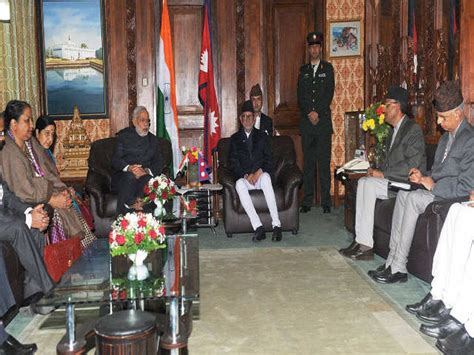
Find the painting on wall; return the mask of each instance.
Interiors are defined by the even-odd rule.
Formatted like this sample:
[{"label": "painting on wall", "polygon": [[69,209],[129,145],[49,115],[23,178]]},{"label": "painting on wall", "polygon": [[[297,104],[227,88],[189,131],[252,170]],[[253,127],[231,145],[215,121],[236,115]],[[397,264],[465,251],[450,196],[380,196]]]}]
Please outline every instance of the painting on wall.
[{"label": "painting on wall", "polygon": [[362,55],[362,49],[363,47],[362,42],[363,38],[361,30],[361,20],[353,20],[351,21],[334,21],[329,23],[329,54],[330,58],[359,56]]},{"label": "painting on wall", "polygon": [[100,118],[107,117],[107,86],[104,14],[103,0],[40,0],[39,17],[41,32],[41,62],[43,102],[46,115],[58,118],[72,118],[74,106],[77,105],[83,118]]}]

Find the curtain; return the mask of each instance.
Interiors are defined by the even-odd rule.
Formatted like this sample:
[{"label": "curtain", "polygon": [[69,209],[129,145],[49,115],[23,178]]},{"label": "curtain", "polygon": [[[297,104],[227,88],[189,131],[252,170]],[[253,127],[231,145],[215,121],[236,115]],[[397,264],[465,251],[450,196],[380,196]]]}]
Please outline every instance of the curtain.
[{"label": "curtain", "polygon": [[36,118],[41,110],[40,103],[37,56],[37,45],[35,29],[36,20],[34,0],[10,0],[11,12],[11,19],[10,23],[0,23],[0,111],[3,111],[9,100],[17,99],[29,102],[32,107],[33,117]]}]

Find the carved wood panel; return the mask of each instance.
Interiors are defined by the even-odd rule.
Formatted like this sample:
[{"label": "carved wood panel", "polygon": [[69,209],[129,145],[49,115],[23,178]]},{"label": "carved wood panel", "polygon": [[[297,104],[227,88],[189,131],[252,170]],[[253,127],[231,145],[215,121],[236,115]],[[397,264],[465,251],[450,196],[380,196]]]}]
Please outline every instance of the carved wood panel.
[{"label": "carved wood panel", "polygon": [[462,91],[463,93],[465,105],[465,112],[471,123],[474,125],[474,48],[472,40],[474,37],[474,3],[470,0],[462,0],[461,27],[461,35],[460,39],[461,45],[460,49],[462,54],[460,57]]},{"label": "carved wood panel", "polygon": [[299,112],[296,93],[297,81],[300,66],[306,62],[306,50],[305,39],[308,32],[314,29],[314,5],[312,1],[305,1],[290,3],[275,1],[267,1],[265,13],[270,15],[266,19],[267,58],[268,68],[268,108],[269,114],[273,119],[276,126],[283,128],[297,128],[299,121]]}]

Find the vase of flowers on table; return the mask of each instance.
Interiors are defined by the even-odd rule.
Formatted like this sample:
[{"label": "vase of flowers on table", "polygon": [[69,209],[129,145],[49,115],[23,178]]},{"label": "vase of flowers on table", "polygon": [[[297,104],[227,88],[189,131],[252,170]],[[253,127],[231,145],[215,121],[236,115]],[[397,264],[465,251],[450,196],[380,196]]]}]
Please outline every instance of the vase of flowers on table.
[{"label": "vase of flowers on table", "polygon": [[384,160],[387,146],[386,142],[390,129],[389,125],[385,121],[385,106],[380,102],[376,102],[367,108],[364,113],[364,118],[362,124],[362,129],[375,137],[375,146],[371,148],[372,152],[369,152],[368,156],[372,167],[376,168],[380,168]]},{"label": "vase of flowers on table", "polygon": [[174,182],[170,178],[163,174],[162,174],[149,180],[148,184],[144,188],[145,197],[144,200],[145,203],[150,202],[154,202],[156,206],[154,213],[155,217],[160,218],[164,216],[165,212],[164,206],[165,202],[172,199],[176,194],[176,187]]},{"label": "vase of flowers on table", "polygon": [[141,212],[134,212],[119,216],[113,223],[109,236],[110,252],[112,256],[125,255],[132,261],[132,265],[129,270],[128,275],[128,280],[145,280],[150,275],[144,262],[149,252],[166,247],[165,240],[165,229],[158,220],[154,218],[152,214],[148,214]]}]

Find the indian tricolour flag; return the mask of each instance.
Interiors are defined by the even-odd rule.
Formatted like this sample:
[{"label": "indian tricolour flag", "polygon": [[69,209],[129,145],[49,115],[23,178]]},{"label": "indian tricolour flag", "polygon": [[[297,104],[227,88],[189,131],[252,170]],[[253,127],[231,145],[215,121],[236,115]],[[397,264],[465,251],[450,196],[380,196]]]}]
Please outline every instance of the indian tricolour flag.
[{"label": "indian tricolour flag", "polygon": [[176,92],[171,35],[170,25],[167,1],[163,0],[160,39],[158,55],[158,94],[157,119],[155,130],[157,136],[170,140],[172,147],[172,165],[173,176],[176,176],[181,159],[181,154],[179,140],[179,131],[177,110],[176,101]]}]

